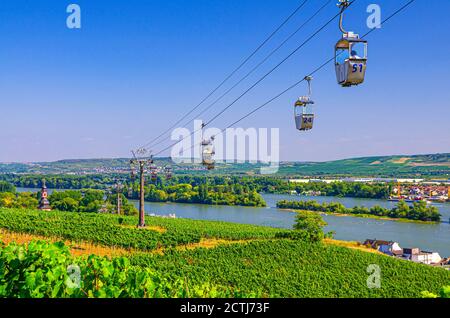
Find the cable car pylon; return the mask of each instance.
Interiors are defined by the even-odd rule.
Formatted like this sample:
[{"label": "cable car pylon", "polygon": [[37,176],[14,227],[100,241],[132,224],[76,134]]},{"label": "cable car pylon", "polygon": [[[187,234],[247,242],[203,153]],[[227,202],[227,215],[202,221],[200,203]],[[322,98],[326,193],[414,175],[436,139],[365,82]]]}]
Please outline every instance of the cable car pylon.
[{"label": "cable car pylon", "polygon": [[[145,227],[145,201],[144,203],[145,197],[145,173],[148,167],[152,166],[154,162],[153,160],[153,156],[148,150],[144,148],[139,148],[136,152],[132,151],[133,158],[130,160],[131,176],[132,180],[135,176],[136,167],[139,175],[139,219],[137,227],[141,228]],[[146,155],[150,153],[150,156]]]}]

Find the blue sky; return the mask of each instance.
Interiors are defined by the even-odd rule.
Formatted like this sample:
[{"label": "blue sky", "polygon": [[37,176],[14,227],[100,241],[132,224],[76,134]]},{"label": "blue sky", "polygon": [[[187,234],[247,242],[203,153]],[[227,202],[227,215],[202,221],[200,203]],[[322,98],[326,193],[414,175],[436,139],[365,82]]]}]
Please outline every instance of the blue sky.
[{"label": "blue sky", "polygon": [[[116,0],[3,0],[0,5],[0,161],[47,161],[68,158],[128,157],[130,150],[152,139],[197,103],[219,83],[283,21],[302,0]],[[294,128],[292,104],[307,88],[302,84],[238,125],[242,127],[280,128],[281,160],[328,160],[359,156],[450,152],[450,41],[449,1],[417,0],[412,6],[369,36],[369,58],[366,81],[362,86],[344,89],[337,85],[332,64],[316,74],[313,84],[317,118],[314,131],[301,133]],[[270,98],[314,69],[333,55],[333,46],[340,36],[336,20],[295,55],[225,113],[211,126],[222,128]],[[269,70],[337,12],[333,1],[319,15],[257,71],[202,119],[207,119],[230,102]],[[220,92],[226,90],[320,7],[327,0],[309,0],[305,6]],[[407,0],[359,0],[348,10],[345,26],[361,34],[368,32],[366,7],[372,3],[380,4],[384,18]],[[82,27],[79,31],[66,28],[66,8],[71,2],[81,6]]]}]

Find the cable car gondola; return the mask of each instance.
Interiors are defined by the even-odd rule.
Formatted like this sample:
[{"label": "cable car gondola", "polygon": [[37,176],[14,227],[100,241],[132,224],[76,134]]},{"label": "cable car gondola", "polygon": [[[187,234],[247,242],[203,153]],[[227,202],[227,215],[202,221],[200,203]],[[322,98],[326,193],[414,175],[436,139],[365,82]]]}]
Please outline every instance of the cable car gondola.
[{"label": "cable car gondola", "polygon": [[294,112],[295,118],[296,128],[301,131],[307,131],[313,129],[314,117],[313,106],[314,102],[311,98],[311,83],[312,77],[308,76],[304,78],[308,83],[308,96],[301,96],[296,102],[294,106]]},{"label": "cable car gondola", "polygon": [[345,31],[343,27],[343,17],[345,9],[351,4],[348,0],[340,0],[338,5],[341,9],[339,28],[343,34],[341,39],[335,44],[335,66],[337,81],[342,87],[348,87],[360,84],[364,82],[367,63],[367,49],[368,45],[367,41],[359,38],[359,35],[352,32]]},{"label": "cable car gondola", "polygon": [[151,180],[152,182],[156,182],[158,177],[158,173],[157,168],[156,166],[152,164],[150,167],[150,172]]},{"label": "cable car gondola", "polygon": [[167,166],[164,168],[166,179],[168,180],[172,179],[173,173],[172,175],[172,171],[173,171],[171,167]]},{"label": "cable car gondola", "polygon": [[132,183],[134,183],[136,176],[136,171],[135,166],[131,164],[130,166],[131,170],[130,179]]},{"label": "cable car gondola", "polygon": [[206,165],[207,170],[213,170],[215,167],[215,161],[213,157],[215,154],[214,146],[213,145],[214,137],[210,137],[212,138],[208,140],[203,140],[201,146],[202,144],[202,163],[205,167]]}]

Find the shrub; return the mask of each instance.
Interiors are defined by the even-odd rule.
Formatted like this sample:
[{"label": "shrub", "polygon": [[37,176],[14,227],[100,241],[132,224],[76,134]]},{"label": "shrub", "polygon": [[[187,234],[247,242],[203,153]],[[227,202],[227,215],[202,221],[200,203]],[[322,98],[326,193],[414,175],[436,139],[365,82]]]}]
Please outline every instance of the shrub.
[{"label": "shrub", "polygon": [[444,298],[450,298],[450,286],[446,286],[442,288],[439,293],[439,296],[435,294],[428,291],[424,291],[421,293],[423,298],[439,298],[437,297]]}]

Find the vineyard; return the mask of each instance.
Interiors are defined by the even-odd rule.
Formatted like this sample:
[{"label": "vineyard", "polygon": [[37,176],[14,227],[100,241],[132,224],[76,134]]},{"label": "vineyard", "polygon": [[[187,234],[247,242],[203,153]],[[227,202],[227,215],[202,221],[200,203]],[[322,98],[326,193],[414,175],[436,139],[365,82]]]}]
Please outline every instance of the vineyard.
[{"label": "vineyard", "polygon": [[145,269],[130,265],[130,261],[126,258],[116,258],[112,260],[92,255],[87,258],[75,258],[70,255],[68,248],[61,243],[32,242],[26,246],[11,244],[6,247],[0,246],[0,297],[31,298],[86,298],[154,298],[177,297],[245,297],[251,296],[236,292],[227,287],[214,286],[203,284],[187,289],[181,278],[169,281],[150,268]]},{"label": "vineyard", "polygon": [[162,247],[167,247],[199,242],[203,238],[211,238],[231,240],[263,239],[274,238],[280,233],[288,231],[264,227],[220,222],[198,221],[183,219],[167,219],[155,217],[147,217],[146,222],[148,229],[136,229],[137,217],[93,213],[47,212],[18,209],[0,209],[0,227],[13,232],[34,234],[78,241],[88,241],[104,245],[145,250],[152,250]]},{"label": "vineyard", "polygon": [[[254,292],[263,297],[327,297],[359,297],[386,297],[390,298],[421,297],[421,291],[432,291],[438,294],[441,287],[450,284],[450,272],[440,269],[395,259],[381,255],[362,252],[343,247],[331,246],[286,240],[270,240],[263,242],[252,242],[245,245],[237,245],[221,246],[214,249],[199,249],[185,252],[173,250],[163,256],[155,255],[136,255],[131,258],[132,264],[156,269],[171,279],[184,276],[189,283],[194,285],[207,282],[213,285],[225,282],[231,287],[244,293]],[[380,265],[382,276],[380,289],[371,289],[367,287],[367,267],[372,264]]]},{"label": "vineyard", "polygon": [[[0,246],[0,296],[13,297],[421,297],[424,291],[438,295],[441,288],[450,283],[450,271],[400,260],[382,255],[321,243],[313,243],[295,239],[285,239],[294,231],[230,223],[147,217],[147,229],[136,229],[136,217],[104,214],[38,211],[19,209],[0,209],[0,229],[10,232],[76,241],[84,241],[130,249],[128,257],[72,256],[69,248],[61,243],[35,242],[21,245],[16,243]],[[380,266],[382,275],[381,288],[371,289],[367,287],[367,267],[372,264]],[[81,288],[71,288],[66,269],[71,264],[80,266]],[[218,239],[220,243],[213,246],[195,245],[205,239]]]}]

